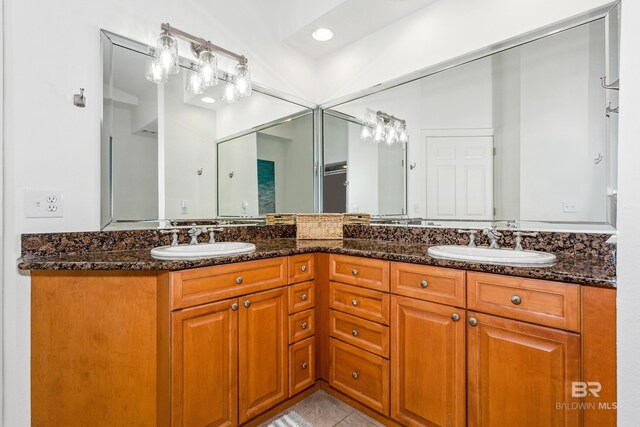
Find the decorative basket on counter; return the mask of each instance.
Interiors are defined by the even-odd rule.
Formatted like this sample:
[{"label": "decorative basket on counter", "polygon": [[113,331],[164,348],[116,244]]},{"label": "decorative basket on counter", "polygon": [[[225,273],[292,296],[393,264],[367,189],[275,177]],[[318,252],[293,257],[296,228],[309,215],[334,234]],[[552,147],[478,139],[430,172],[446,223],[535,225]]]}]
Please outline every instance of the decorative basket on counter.
[{"label": "decorative basket on counter", "polygon": [[296,214],[281,214],[271,213],[266,215],[266,225],[292,225],[296,224]]},{"label": "decorative basket on counter", "polygon": [[369,225],[370,223],[371,215],[367,213],[345,213],[344,216],[344,224],[355,225]]},{"label": "decorative basket on counter", "polygon": [[343,238],[343,214],[329,214],[324,213],[320,214],[296,214],[297,235],[297,239],[334,239],[338,240]]}]

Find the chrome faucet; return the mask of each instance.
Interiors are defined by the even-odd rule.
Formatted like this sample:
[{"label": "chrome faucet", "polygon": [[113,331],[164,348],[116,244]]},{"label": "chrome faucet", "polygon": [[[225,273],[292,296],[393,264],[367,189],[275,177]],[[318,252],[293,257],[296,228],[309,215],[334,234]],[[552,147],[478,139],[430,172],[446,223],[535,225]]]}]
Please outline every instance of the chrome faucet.
[{"label": "chrome faucet", "polygon": [[523,237],[537,237],[539,233],[535,232],[528,232],[530,233],[519,231],[517,231],[513,233],[515,237],[515,245],[514,250],[517,251],[523,251],[522,241]]},{"label": "chrome faucet", "polygon": [[188,234],[191,238],[189,245],[197,245],[198,243],[198,239],[197,241],[198,236],[204,232],[206,232],[206,228],[205,227],[199,228],[198,226],[197,228],[195,224],[192,224],[192,228],[188,230]]},{"label": "chrome faucet", "polygon": [[502,233],[498,231],[497,232],[496,226],[492,226],[491,228],[485,228],[483,231],[483,235],[489,236],[490,240],[490,244],[489,248],[496,249],[500,248],[499,244],[498,243],[499,238],[502,237]]},{"label": "chrome faucet", "polygon": [[207,243],[213,244],[211,243],[216,243],[215,236],[215,232],[220,232],[224,230],[223,228],[203,228],[203,231],[205,231],[209,232],[209,242]]},{"label": "chrome faucet", "polygon": [[177,229],[171,229],[167,230],[160,230],[160,233],[163,234],[171,234],[172,236],[171,246],[177,246],[178,244],[178,236],[179,230]]},{"label": "chrome faucet", "polygon": [[477,231],[475,230],[467,230],[459,229],[456,231],[460,234],[468,234],[469,236],[469,240],[468,247],[476,247],[476,245],[475,240]]}]

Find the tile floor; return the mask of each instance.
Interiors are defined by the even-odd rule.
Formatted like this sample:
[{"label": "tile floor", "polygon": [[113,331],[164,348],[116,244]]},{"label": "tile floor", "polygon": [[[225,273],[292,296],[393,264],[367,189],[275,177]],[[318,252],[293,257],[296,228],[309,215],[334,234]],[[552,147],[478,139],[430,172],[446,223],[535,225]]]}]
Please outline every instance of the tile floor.
[{"label": "tile floor", "polygon": [[384,425],[372,419],[368,416],[322,390],[319,390],[261,425],[258,427],[266,427],[271,422],[285,413],[293,410],[308,421],[315,427],[346,427],[350,426],[355,427],[384,427]]}]

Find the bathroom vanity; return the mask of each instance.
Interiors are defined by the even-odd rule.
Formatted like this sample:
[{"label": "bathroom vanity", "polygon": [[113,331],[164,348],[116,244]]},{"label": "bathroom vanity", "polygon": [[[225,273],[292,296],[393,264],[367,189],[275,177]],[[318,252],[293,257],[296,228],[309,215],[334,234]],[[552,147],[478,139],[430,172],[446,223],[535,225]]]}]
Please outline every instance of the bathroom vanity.
[{"label": "bathroom vanity", "polygon": [[293,238],[259,242],[255,254],[212,260],[170,262],[153,260],[145,250],[22,259],[21,269],[32,269],[32,425],[145,425],[172,426],[257,425],[320,387],[359,408],[386,425],[435,426],[546,425],[615,426],[615,287],[606,277],[583,278],[586,270],[575,260],[560,261],[555,267],[531,269],[449,262],[428,258],[425,246],[366,240],[296,242]]}]

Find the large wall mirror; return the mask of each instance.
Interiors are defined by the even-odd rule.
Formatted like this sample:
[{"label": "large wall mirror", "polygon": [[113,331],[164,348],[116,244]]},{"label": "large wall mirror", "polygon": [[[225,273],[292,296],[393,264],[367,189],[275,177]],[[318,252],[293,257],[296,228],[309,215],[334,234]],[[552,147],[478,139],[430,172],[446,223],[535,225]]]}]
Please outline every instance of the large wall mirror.
[{"label": "large wall mirror", "polygon": [[171,77],[167,83],[157,85],[145,80],[145,65],[148,58],[149,47],[131,40],[102,31],[103,75],[104,82],[101,162],[102,188],[101,224],[110,228],[154,226],[163,221],[194,221],[226,216],[252,217],[271,212],[314,212],[314,113],[313,104],[255,85],[252,96],[231,104],[221,101],[223,83],[210,89],[203,95],[194,95],[185,89],[185,69],[191,64],[187,59],[181,58],[182,73]]},{"label": "large wall mirror", "polygon": [[[616,10],[604,17],[600,15],[565,29],[548,29],[544,34],[475,58],[432,70],[401,84],[393,83],[327,105],[324,116],[325,189],[345,183],[346,203],[337,203],[333,194],[325,193],[324,206],[337,211],[364,211],[376,214],[405,214],[437,224],[445,224],[449,221],[504,221],[588,224],[608,230],[614,225],[617,184],[617,90],[603,88],[601,76],[610,84],[617,80]],[[378,111],[405,121],[409,141],[405,144],[383,138],[375,138]],[[328,176],[342,166],[347,170],[333,183]],[[403,197],[405,173],[408,177],[407,212]],[[409,152],[407,169],[403,162],[405,149]]]}]

